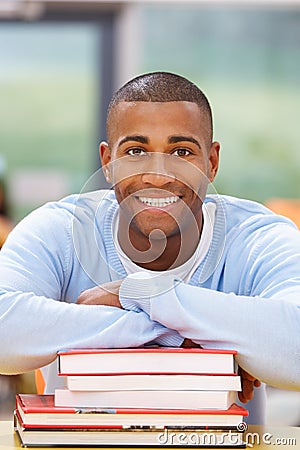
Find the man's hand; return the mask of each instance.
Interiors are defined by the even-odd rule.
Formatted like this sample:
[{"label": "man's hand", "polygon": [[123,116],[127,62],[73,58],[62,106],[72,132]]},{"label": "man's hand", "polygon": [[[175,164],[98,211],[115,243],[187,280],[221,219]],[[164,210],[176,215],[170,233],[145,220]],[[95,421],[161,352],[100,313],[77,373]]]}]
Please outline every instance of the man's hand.
[{"label": "man's hand", "polygon": [[254,387],[260,387],[261,383],[258,379],[249,374],[243,369],[239,367],[238,373],[241,377],[242,389],[242,391],[238,393],[239,400],[244,403],[246,403],[253,398],[254,394]]},{"label": "man's hand", "polygon": [[181,345],[181,347],[186,348],[203,348],[198,344],[197,344],[191,340],[186,338],[185,338]]},{"label": "man's hand", "polygon": [[117,307],[122,309],[122,305],[120,304],[119,297],[119,289],[121,284],[123,280],[119,280],[117,281],[109,282],[99,286],[83,291],[79,296],[76,303],[78,304],[93,305],[101,305],[108,306]]}]

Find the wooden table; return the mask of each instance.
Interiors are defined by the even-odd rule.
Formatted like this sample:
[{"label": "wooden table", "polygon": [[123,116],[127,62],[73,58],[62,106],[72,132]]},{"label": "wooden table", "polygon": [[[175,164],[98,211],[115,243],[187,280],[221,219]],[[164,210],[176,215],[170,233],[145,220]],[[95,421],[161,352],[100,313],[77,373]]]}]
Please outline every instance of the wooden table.
[{"label": "wooden table", "polygon": [[[245,440],[250,444],[248,448],[276,450],[278,449],[285,450],[300,450],[300,428],[294,427],[268,427],[250,426],[245,435]],[[18,438],[14,432],[13,427],[13,423],[10,421],[0,421],[0,450],[14,450],[22,448]],[[82,450],[82,448],[74,447],[72,449],[68,446],[68,450]],[[45,447],[35,447],[35,450],[45,450]]]}]

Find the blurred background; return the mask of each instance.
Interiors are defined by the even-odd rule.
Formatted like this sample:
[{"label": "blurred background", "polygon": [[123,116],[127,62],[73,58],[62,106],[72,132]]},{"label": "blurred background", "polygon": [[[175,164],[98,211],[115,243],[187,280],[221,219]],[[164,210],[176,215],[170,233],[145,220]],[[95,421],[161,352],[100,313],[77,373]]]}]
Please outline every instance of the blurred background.
[{"label": "blurred background", "polygon": [[[98,144],[105,137],[105,115],[108,102],[115,89],[132,77],[148,71],[161,70],[176,72],[194,81],[207,95],[213,108],[215,128],[214,139],[221,141],[221,168],[214,186],[219,193],[243,197],[265,203],[277,212],[290,216],[300,227],[300,160],[298,123],[300,115],[300,0],[188,1],[145,1],[0,0],[0,196],[6,204],[2,211],[4,229],[8,230],[31,210],[44,203],[81,190],[87,179],[99,168]],[[300,393],[269,388],[268,419],[269,424],[300,425]],[[11,391],[33,389],[28,377],[3,377],[0,381],[0,418],[7,410],[6,401],[11,401]],[[106,185],[99,178],[99,188]]]}]

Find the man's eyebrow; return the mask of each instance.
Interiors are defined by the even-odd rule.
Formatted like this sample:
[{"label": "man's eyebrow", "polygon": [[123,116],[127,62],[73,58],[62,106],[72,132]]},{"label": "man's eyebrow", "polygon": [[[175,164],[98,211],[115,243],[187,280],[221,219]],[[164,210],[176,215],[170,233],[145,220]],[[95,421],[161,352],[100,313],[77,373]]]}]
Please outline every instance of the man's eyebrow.
[{"label": "man's eyebrow", "polygon": [[183,136],[177,135],[179,136],[170,136],[168,139],[168,143],[172,144],[177,143],[183,142],[185,141],[190,142],[195,144],[201,149],[200,143],[194,138],[190,136]]},{"label": "man's eyebrow", "polygon": [[140,135],[129,135],[120,140],[120,141],[118,144],[118,146],[120,146],[125,143],[129,141],[138,142],[144,144],[148,144],[149,142],[148,138],[144,136]]}]

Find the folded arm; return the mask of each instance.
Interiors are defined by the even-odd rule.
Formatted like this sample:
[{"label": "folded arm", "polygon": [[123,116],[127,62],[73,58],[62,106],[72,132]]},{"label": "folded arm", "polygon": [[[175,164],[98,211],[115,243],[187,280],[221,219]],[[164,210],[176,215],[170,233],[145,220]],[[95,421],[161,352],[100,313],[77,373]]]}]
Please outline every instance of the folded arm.
[{"label": "folded arm", "polygon": [[[204,287],[188,285],[169,275],[163,275],[150,278],[142,274],[129,275],[122,284],[120,291],[120,297],[123,308],[135,311],[145,311],[151,319],[177,331],[185,338],[190,339],[205,348],[237,349],[238,353],[237,361],[241,367],[254,377],[268,384],[286,389],[300,390],[300,235],[299,231],[286,226],[286,231],[273,229],[263,234],[261,240],[254,235],[250,255],[246,263],[242,264],[238,259],[239,255],[248,250],[244,242],[235,241],[235,258],[228,253],[224,266],[229,274],[221,280],[228,292],[221,292],[217,289]],[[245,285],[245,295],[230,292],[232,284],[231,280],[236,280],[237,290]],[[228,270],[228,264],[232,264],[232,271]]]},{"label": "folded arm", "polygon": [[[167,345],[180,345],[183,339],[178,333],[168,329],[153,320],[144,311],[136,312],[107,306],[76,304],[78,294],[89,285],[93,285],[80,266],[72,260],[72,242],[71,229],[65,226],[69,221],[65,213],[56,213],[44,211],[35,212],[18,225],[11,234],[0,255],[0,373],[7,374],[20,373],[33,370],[51,362],[56,358],[56,353],[59,349],[77,347],[135,347],[154,340],[161,340]],[[103,281],[109,281],[109,274],[103,274]],[[99,270],[105,272],[105,263]]]}]

